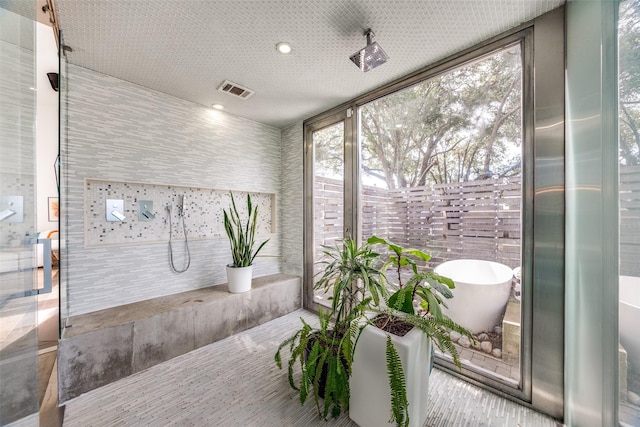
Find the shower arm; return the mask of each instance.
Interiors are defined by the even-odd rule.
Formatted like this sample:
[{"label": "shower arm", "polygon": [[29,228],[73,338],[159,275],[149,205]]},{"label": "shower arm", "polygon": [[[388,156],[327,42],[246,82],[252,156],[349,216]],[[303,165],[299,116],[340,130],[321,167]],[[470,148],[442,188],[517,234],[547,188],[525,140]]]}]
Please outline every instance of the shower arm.
[{"label": "shower arm", "polygon": [[371,29],[367,29],[365,32],[365,34],[367,42],[367,46],[371,45],[372,43],[372,37],[376,36],[375,35]]}]

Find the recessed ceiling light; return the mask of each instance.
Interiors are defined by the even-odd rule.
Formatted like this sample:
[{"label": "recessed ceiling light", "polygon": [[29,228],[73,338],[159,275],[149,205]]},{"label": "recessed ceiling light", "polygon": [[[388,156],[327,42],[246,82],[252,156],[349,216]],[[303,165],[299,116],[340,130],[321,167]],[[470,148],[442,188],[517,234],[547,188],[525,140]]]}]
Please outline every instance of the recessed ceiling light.
[{"label": "recessed ceiling light", "polygon": [[217,110],[224,110],[225,107],[221,104],[213,104],[212,107]]},{"label": "recessed ceiling light", "polygon": [[290,53],[292,49],[290,44],[286,42],[281,42],[276,45],[276,49],[279,53],[284,54],[288,54]]}]

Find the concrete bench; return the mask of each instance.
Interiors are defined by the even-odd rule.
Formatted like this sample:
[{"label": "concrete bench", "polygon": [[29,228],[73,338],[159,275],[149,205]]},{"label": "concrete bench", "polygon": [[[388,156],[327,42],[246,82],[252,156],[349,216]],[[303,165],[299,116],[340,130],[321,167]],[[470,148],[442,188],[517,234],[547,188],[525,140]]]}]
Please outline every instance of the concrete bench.
[{"label": "concrete bench", "polygon": [[301,279],[296,276],[277,274],[253,279],[251,291],[239,294],[229,294],[226,284],[161,297],[71,317],[58,346],[59,386],[60,401],[64,402],[79,395],[185,353],[274,319],[301,308],[302,304]]}]

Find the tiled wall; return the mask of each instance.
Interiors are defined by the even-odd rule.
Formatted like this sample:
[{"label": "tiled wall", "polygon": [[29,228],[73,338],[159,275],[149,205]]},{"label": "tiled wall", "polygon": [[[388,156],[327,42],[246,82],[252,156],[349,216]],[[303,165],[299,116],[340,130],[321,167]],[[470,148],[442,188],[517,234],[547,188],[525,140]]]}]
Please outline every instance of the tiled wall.
[{"label": "tiled wall", "polygon": [[[85,247],[95,247],[109,245],[138,244],[145,242],[168,241],[170,225],[172,238],[184,240],[185,230],[189,240],[225,237],[223,209],[230,213],[232,204],[231,193],[227,190],[174,186],[158,184],[106,181],[87,179],[85,187]],[[275,233],[275,193],[251,193],[251,203],[258,213],[256,228],[257,235],[267,236]],[[110,209],[107,202],[114,199],[123,200],[124,221],[107,221],[107,214]],[[234,192],[233,198],[243,224],[248,218],[247,192]],[[179,216],[178,203],[183,203],[184,220]]]},{"label": "tiled wall", "polygon": [[285,273],[302,276],[303,270],[303,122],[298,122],[282,130],[282,167],[281,220],[286,226],[282,228],[282,268]]},{"label": "tiled wall", "polygon": [[[231,261],[228,241],[225,236],[190,241],[191,266],[185,273],[175,274],[169,267],[167,242],[85,247],[85,179],[95,179],[104,181],[161,183],[172,186],[228,190],[275,194],[280,206],[282,154],[280,130],[185,101],[80,67],[68,65],[68,138],[62,141],[62,157],[65,161],[63,203],[68,239],[65,243],[68,267],[67,301],[70,316],[160,296],[226,282],[224,266]],[[279,272],[281,259],[281,227],[276,227],[278,231],[264,248],[254,265],[254,275],[259,276]],[[186,252],[174,245],[174,260],[178,269],[186,264]]]},{"label": "tiled wall", "polygon": [[3,221],[0,225],[0,247],[21,245],[25,234],[35,235],[34,197],[35,191],[35,138],[33,125],[35,118],[35,92],[29,88],[33,86],[35,69],[34,64],[34,52],[0,39],[0,53],[2,57],[0,64],[0,76],[6,76],[0,80],[0,92],[2,96],[0,114],[0,134],[3,140],[0,146],[0,203],[0,212],[10,208],[9,202],[3,199],[4,196],[22,196],[24,211],[23,222]]}]

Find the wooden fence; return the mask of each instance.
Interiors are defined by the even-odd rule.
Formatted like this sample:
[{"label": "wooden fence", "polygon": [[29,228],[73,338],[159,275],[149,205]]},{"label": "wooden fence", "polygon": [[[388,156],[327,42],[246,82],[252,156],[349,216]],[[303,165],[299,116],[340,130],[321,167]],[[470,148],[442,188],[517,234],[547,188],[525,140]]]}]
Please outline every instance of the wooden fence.
[{"label": "wooden fence", "polygon": [[514,267],[520,265],[520,179],[465,182],[389,190],[364,188],[362,200],[363,210],[362,236],[378,235],[407,246],[426,249],[432,255],[434,264],[449,260],[466,258],[496,261]]},{"label": "wooden fence", "polygon": [[[362,234],[365,238],[374,234],[402,245],[426,249],[433,257],[433,265],[452,259],[470,258],[497,261],[515,268],[520,262],[520,179],[505,180],[500,179],[397,189],[391,190],[365,186],[362,191]],[[321,244],[331,244],[342,235],[341,203],[342,197],[342,181],[315,177],[315,226],[317,247]]]},{"label": "wooden fence", "polygon": [[620,255],[620,275],[640,276],[640,166],[620,166],[620,173],[619,189],[620,199],[620,235],[619,239]]},{"label": "wooden fence", "polygon": [[[362,189],[362,234],[365,238],[374,234],[402,245],[426,249],[432,256],[432,266],[447,260],[469,258],[500,262],[513,268],[520,265],[521,205],[521,180],[516,178],[431,185],[391,190],[366,186]],[[640,277],[640,166],[620,168],[620,274]],[[343,230],[343,196],[342,181],[316,177],[314,198],[316,245],[325,244],[332,245],[335,240],[341,238]]]}]

